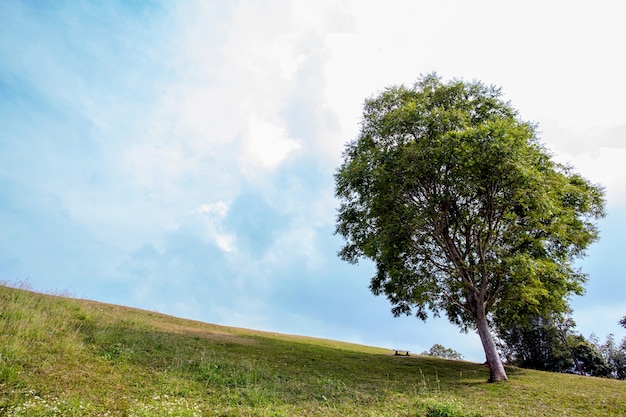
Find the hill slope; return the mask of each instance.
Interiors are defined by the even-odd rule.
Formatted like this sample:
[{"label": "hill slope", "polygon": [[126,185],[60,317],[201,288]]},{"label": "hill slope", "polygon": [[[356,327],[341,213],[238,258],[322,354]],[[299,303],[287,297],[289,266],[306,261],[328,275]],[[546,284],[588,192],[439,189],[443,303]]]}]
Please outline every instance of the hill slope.
[{"label": "hill slope", "polygon": [[443,411],[449,404],[458,410],[436,415],[525,416],[565,415],[570,416],[609,416],[626,415],[626,382],[514,369],[509,369],[510,383],[487,384],[488,372],[483,366],[467,362],[442,360],[423,356],[395,357],[388,350],[317,339],[273,334],[206,324],[130,308],[36,293],[0,286],[0,415],[23,416],[325,416],[424,416],[430,406]]}]

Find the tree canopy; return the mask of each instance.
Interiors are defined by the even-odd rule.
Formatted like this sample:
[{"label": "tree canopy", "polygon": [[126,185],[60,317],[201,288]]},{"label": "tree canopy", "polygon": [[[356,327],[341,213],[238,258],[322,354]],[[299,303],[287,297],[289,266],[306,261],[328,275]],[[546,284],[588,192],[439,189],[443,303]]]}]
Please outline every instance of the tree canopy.
[{"label": "tree canopy", "polygon": [[602,188],[591,183],[566,166],[556,163],[539,141],[534,124],[520,120],[517,111],[501,98],[501,91],[493,86],[459,80],[444,82],[433,73],[421,78],[411,87],[391,87],[366,101],[359,136],[347,144],[343,155],[344,161],[335,174],[337,196],[340,201],[336,229],[346,242],[339,256],[352,264],[365,257],[375,262],[376,272],[369,287],[375,295],[384,294],[391,302],[393,315],[414,314],[425,321],[429,311],[436,315],[443,313],[463,330],[475,329],[481,337],[493,381],[506,380],[506,375],[491,335],[491,324],[500,320],[514,322],[530,315],[567,311],[569,294],[582,293],[585,276],[572,264],[598,236],[596,220],[604,215],[604,196]]},{"label": "tree canopy", "polygon": [[451,348],[447,348],[440,344],[434,344],[429,350],[422,352],[422,355],[426,355],[441,358],[455,360],[463,360],[463,355]]},{"label": "tree canopy", "polygon": [[498,328],[499,345],[508,363],[516,366],[554,372],[575,373],[582,375],[605,377],[612,377],[623,380],[626,370],[626,338],[621,345],[616,343],[612,334],[608,335],[605,343],[601,344],[593,333],[588,340],[580,334],[575,332],[575,322],[569,316],[555,316],[553,317],[530,317],[525,323],[506,328]]}]

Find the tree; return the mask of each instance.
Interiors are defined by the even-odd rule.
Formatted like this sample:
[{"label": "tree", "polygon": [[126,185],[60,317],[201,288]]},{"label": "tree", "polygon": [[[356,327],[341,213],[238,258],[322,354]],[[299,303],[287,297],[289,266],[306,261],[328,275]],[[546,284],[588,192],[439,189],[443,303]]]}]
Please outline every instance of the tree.
[{"label": "tree", "polygon": [[451,348],[447,348],[440,344],[435,344],[427,351],[422,352],[423,355],[426,355],[440,358],[456,360],[463,360],[463,355]]},{"label": "tree", "polygon": [[574,331],[576,323],[568,316],[553,316],[548,318],[540,317],[530,318],[523,323],[504,329],[499,327],[498,332],[501,343],[500,347],[509,363],[522,367],[553,372],[576,373],[582,375],[608,377],[618,375],[623,358],[611,335],[607,336],[607,341],[600,345],[596,336],[592,334],[588,340]]},{"label": "tree", "polygon": [[581,336],[578,337],[578,343],[573,347],[574,353],[580,362],[584,375],[603,377],[611,377],[611,370],[603,357],[593,344],[588,342]]},{"label": "tree", "polygon": [[539,142],[534,125],[518,119],[516,110],[502,100],[500,90],[480,83],[455,80],[445,83],[432,73],[422,78],[412,87],[392,87],[366,101],[359,136],[347,144],[343,155],[344,161],[335,174],[336,194],[340,202],[336,231],[347,241],[338,255],[352,264],[366,257],[375,263],[376,273],[371,279],[370,288],[375,295],[384,294],[391,303],[393,315],[412,314],[425,321],[430,310],[435,316],[444,311],[450,321],[465,331],[473,329],[479,334],[490,370],[490,381],[507,380],[506,374],[491,333],[491,321],[505,317],[513,321],[531,312],[541,313],[566,311],[568,294],[581,294],[585,277],[572,263],[598,236],[596,220],[604,215],[604,196],[601,188],[590,183],[568,167],[555,163]]},{"label": "tree", "polygon": [[607,335],[605,342],[600,344],[598,339],[593,333],[589,339],[591,344],[601,356],[605,364],[608,371],[606,376],[611,376],[617,379],[624,380],[626,379],[626,336],[620,343],[616,342],[614,334]]},{"label": "tree", "polygon": [[571,349],[567,339],[570,334],[573,323],[570,319],[562,325],[557,327],[554,319],[535,316],[525,319],[523,323],[519,323],[506,327],[498,327],[499,347],[508,364],[515,365],[520,367],[555,372],[567,372],[575,368]]}]

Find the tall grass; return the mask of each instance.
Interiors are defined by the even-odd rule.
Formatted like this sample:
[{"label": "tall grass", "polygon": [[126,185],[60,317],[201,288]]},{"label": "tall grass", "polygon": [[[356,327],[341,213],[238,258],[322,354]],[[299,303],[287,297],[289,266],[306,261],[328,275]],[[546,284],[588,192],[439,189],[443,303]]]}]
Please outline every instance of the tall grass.
[{"label": "tall grass", "polygon": [[460,361],[449,361],[428,357],[395,357],[387,350],[326,340],[273,334],[206,324],[124,307],[31,292],[0,285],[0,416],[248,416],[529,416],[559,415],[576,416],[609,416],[626,415],[626,382],[619,381],[509,369],[510,383],[487,385],[488,371],[482,365]]}]

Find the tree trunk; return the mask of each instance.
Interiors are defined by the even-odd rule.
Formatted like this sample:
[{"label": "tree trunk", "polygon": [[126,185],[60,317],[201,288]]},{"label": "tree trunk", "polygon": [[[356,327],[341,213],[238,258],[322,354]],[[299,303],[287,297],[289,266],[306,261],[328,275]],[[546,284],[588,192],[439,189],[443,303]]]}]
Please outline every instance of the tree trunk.
[{"label": "tree trunk", "polygon": [[489,382],[495,382],[506,381],[508,380],[502,361],[496,348],[495,342],[491,334],[490,330],[484,309],[479,308],[477,314],[476,320],[477,328],[486,356],[486,361],[489,368],[490,374]]}]

